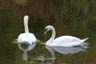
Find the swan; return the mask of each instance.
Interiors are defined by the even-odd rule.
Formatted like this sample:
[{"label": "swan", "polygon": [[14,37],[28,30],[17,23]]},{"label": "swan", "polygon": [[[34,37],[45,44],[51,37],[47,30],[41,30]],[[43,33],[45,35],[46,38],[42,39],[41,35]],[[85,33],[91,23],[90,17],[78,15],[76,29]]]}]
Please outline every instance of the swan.
[{"label": "swan", "polygon": [[[81,39],[80,39],[76,37],[67,35],[55,38],[56,34],[55,29],[52,25],[49,25],[45,27],[46,31],[43,33],[45,34],[49,31],[51,30],[52,32],[52,34],[49,40],[47,42],[46,40],[45,46],[51,54],[52,59],[54,60],[55,59],[55,55],[54,51],[56,51],[63,54],[64,52],[63,53],[64,48],[66,48],[78,46],[86,46],[87,44],[88,43],[83,43],[89,38]],[[60,49],[61,48],[63,49]]]},{"label": "swan", "polygon": [[[33,49],[35,47],[36,43],[36,38],[34,34],[29,32],[28,26],[28,22],[29,16],[27,15],[25,15],[23,20],[24,22],[25,33],[22,33],[18,36],[17,41],[19,47],[23,52],[23,60],[28,60],[27,57],[27,51],[29,51]],[[28,45],[28,48],[24,49],[24,47],[23,49],[21,45],[24,44]]]}]

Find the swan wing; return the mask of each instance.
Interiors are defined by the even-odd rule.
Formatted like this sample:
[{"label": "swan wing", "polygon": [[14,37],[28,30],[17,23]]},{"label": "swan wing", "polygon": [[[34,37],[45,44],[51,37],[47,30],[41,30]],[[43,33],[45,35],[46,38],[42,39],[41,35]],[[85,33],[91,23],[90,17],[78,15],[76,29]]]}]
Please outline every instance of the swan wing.
[{"label": "swan wing", "polygon": [[81,44],[82,42],[81,43],[82,40],[76,37],[70,36],[62,36],[57,38],[53,41],[52,46],[61,46],[68,47],[77,46]]}]

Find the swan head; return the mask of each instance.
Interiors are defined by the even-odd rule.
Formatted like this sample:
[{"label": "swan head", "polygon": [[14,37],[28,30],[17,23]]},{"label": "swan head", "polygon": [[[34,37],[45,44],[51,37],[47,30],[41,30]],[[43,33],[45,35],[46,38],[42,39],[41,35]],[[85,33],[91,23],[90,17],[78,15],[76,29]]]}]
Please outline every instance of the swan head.
[{"label": "swan head", "polygon": [[28,22],[29,17],[30,16],[26,15],[24,17],[24,22]]},{"label": "swan head", "polygon": [[55,28],[51,25],[49,25],[45,27],[46,32],[45,30],[44,35],[49,31]]}]

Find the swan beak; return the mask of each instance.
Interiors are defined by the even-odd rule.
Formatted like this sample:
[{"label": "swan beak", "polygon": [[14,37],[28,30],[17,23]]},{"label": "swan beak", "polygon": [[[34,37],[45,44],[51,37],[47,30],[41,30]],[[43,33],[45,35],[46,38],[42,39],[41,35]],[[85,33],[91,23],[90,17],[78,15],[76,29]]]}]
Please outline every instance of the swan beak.
[{"label": "swan beak", "polygon": [[46,32],[45,30],[44,35],[46,35],[47,31]]},{"label": "swan beak", "polygon": [[47,32],[47,29],[44,33],[44,36]]}]

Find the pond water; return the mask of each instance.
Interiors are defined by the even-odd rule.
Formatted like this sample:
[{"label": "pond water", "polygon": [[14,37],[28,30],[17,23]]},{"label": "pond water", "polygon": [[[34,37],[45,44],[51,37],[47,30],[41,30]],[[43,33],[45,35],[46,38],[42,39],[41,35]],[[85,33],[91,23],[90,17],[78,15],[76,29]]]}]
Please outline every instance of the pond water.
[{"label": "pond water", "polygon": [[[85,42],[88,43],[88,48],[85,50],[82,49],[78,47],[79,48],[65,48],[64,50],[65,54],[61,54],[55,51],[55,53],[56,59],[54,61],[48,60],[46,62],[46,59],[50,57],[50,53],[48,51],[44,46],[39,43],[38,42],[36,46],[33,50],[28,52],[28,63],[26,64],[96,64],[96,31],[95,24],[96,26],[96,21],[95,17],[96,15],[92,13],[92,11],[84,16],[83,15],[79,13],[77,15],[73,14],[76,13],[69,10],[71,9],[68,9],[70,13],[64,12],[66,13],[64,17],[61,18],[58,14],[60,13],[57,13],[58,16],[55,18],[54,18],[50,16],[52,18],[47,18],[47,16],[45,17],[40,17],[43,15],[41,12],[41,16],[37,16],[40,14],[34,11],[39,9],[37,9],[33,10],[33,14],[29,6],[28,11],[25,5],[21,6],[17,4],[17,5],[12,7],[13,4],[7,5],[9,6],[5,5],[7,6],[4,5],[9,3],[7,1],[5,4],[1,2],[2,3],[0,9],[0,64],[25,64],[25,63],[22,58],[23,52],[18,47],[18,45],[13,43],[17,38],[19,34],[24,32],[23,21],[23,16],[26,14],[30,15],[29,16],[29,28],[30,32],[34,33],[37,38],[38,39],[45,43],[50,37],[51,36],[51,32],[48,32],[48,34],[44,35],[43,34],[45,30],[44,31],[45,26],[46,26],[50,24],[54,26],[56,30],[56,37],[58,37],[64,35],[69,35],[77,37],[81,39],[88,37],[89,39]],[[68,54],[66,53],[70,52],[73,54]],[[72,13],[73,16],[71,16],[71,11]],[[58,19],[56,21],[56,18],[60,18]],[[15,9],[13,8],[16,7]],[[42,11],[41,9],[40,11]],[[36,15],[34,14],[36,13]],[[32,14],[34,15],[31,15]]]},{"label": "pond water", "polygon": [[[67,34],[70,35],[75,36],[81,38],[89,37],[90,38],[86,41],[88,44],[88,49],[85,50],[87,51],[82,51],[78,52],[78,50],[76,53],[72,54],[61,54],[57,52],[55,52],[56,60],[53,61],[55,62],[49,61],[43,61],[47,58],[50,57],[50,54],[46,48],[38,43],[34,49],[32,51],[28,52],[28,64],[51,64],[49,63],[54,64],[94,64],[96,63],[95,58],[96,58],[96,54],[94,53],[96,53],[95,49],[96,47],[95,42],[95,38],[96,38],[94,33],[88,32],[90,33],[84,33],[86,34],[82,33],[82,29],[81,31],[80,29],[81,32],[74,34],[74,35],[71,33]],[[13,22],[15,23],[8,21],[6,22],[2,22],[2,24],[0,26],[0,44],[1,42],[0,49],[0,63],[3,64],[24,64],[24,62],[22,58],[22,56],[23,52],[18,48],[17,44],[11,43],[15,40],[13,39],[16,39],[21,32],[24,32],[23,25],[23,21],[21,22],[17,21],[19,22]],[[30,32],[33,32],[35,34],[37,38],[45,43],[48,39],[50,37],[50,33],[46,34],[48,35],[43,35],[44,30],[44,26],[43,28],[41,27],[39,27],[37,23],[36,25],[38,26],[31,26],[34,24],[31,25],[30,20],[29,23]],[[74,51],[79,49],[80,51],[80,48],[77,48],[72,51],[71,49],[73,48],[66,48],[70,50],[66,51],[65,49],[65,52],[74,52]],[[61,29],[60,27],[60,29],[64,30],[63,26]],[[60,33],[64,34],[63,32]],[[58,27],[57,25],[56,27]]]}]

